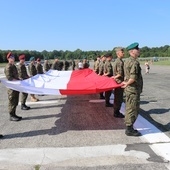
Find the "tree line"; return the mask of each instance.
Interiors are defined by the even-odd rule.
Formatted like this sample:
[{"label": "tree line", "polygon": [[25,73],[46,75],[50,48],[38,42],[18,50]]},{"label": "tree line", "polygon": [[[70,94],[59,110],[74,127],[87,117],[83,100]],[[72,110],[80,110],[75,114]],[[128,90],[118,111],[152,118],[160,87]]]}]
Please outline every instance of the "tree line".
[{"label": "tree line", "polygon": [[[66,51],[61,50],[57,51],[58,50],[49,51],[43,50],[42,52],[36,51],[26,50],[20,51],[22,50],[11,50],[11,51],[15,56],[16,57],[16,61],[19,61],[18,56],[25,53],[26,61],[28,61],[30,57],[35,56],[33,57],[38,58],[45,59],[43,58],[53,59],[56,57],[57,57],[61,60],[67,60],[78,59],[82,59],[83,57],[87,57],[88,60],[94,60],[97,56],[101,55],[100,56],[109,52],[110,53],[112,53],[113,57],[116,58],[116,53],[115,55],[114,47],[112,50],[104,51],[83,51],[80,49],[78,49],[74,51],[70,51],[66,50]],[[141,48],[141,53],[140,57],[142,58],[155,57],[170,57],[170,46],[168,45],[164,45],[166,46],[158,47],[154,47],[150,48],[146,46]],[[0,63],[7,62],[6,55],[7,57],[7,54],[10,50],[0,50]],[[128,57],[128,53],[126,49],[125,50],[125,57]]]}]

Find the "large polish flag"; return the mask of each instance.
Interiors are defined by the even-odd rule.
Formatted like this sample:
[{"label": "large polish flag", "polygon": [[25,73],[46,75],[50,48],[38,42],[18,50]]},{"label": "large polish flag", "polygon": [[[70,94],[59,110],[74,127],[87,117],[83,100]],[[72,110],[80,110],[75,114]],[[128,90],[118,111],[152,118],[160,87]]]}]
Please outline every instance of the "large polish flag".
[{"label": "large polish flag", "polygon": [[44,74],[37,74],[37,75],[25,80],[12,81],[8,81],[3,79],[1,81],[6,87],[20,92],[23,92],[31,94],[35,94],[56,95],[68,95],[89,94],[98,93],[114,89],[121,86],[121,84],[117,84],[113,79],[103,76],[100,76],[96,74],[93,70],[87,68],[87,69],[78,70],[70,71],[64,71],[50,70]]}]

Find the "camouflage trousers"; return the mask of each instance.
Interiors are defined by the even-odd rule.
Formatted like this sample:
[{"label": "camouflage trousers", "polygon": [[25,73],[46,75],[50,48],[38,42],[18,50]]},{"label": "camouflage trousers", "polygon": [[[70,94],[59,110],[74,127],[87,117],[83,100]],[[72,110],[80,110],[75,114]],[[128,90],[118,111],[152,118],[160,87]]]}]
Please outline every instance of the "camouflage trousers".
[{"label": "camouflage trousers", "polygon": [[115,113],[119,111],[121,107],[123,100],[123,95],[124,89],[120,87],[121,88],[115,88],[114,93],[114,105],[113,103],[114,113]]},{"label": "camouflage trousers", "polygon": [[139,111],[140,107],[140,93],[136,93],[128,92],[126,90],[125,95],[126,93],[125,109],[125,122],[126,126],[130,126],[134,124],[138,116]]},{"label": "camouflage trousers", "polygon": [[21,104],[25,104],[26,102],[27,96],[28,98],[28,93],[22,93],[21,96]]},{"label": "camouflage trousers", "polygon": [[8,103],[9,101],[8,105],[8,109],[9,113],[15,113],[17,105],[18,105],[19,99],[19,92],[11,89],[8,89]]}]

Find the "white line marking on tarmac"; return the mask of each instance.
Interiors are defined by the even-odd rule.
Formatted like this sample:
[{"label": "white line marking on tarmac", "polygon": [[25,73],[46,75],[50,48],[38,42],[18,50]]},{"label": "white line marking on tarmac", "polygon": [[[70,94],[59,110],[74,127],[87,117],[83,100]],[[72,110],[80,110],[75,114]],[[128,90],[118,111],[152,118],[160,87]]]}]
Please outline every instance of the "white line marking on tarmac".
[{"label": "white line marking on tarmac", "polygon": [[[27,101],[26,104],[29,105],[36,105],[43,104],[41,105],[45,104],[43,105],[48,104],[58,104],[59,102],[59,100],[45,100],[41,101],[41,100],[37,102],[31,102]],[[18,104],[21,105],[21,103]]]},{"label": "white line marking on tarmac", "polygon": [[[81,147],[77,147],[55,148],[30,148],[8,149],[1,149],[0,152],[0,162],[8,162],[8,164],[30,164],[34,165],[39,164],[44,164],[42,165],[53,163],[57,164],[59,166],[93,166],[106,165],[111,164],[111,165],[119,163],[121,161],[120,156],[122,160],[124,157],[126,161],[129,159],[136,162],[136,161],[140,163],[148,163],[147,159],[150,157],[147,153],[139,151],[125,151],[126,145],[122,145],[118,144],[118,145],[97,146]],[[112,161],[108,160],[112,157]],[[101,161],[96,161],[99,159]]]},{"label": "white line marking on tarmac", "polygon": [[[166,160],[170,161],[170,149],[166,149],[169,148],[170,148],[170,138],[157,128],[144,118],[140,115],[139,115],[134,125],[134,129],[135,128],[142,134],[141,139],[142,140],[146,142],[146,141],[152,144],[149,146],[151,147],[154,152],[155,150],[155,153],[162,157]],[[124,115],[125,113],[125,103],[123,103],[121,109],[121,111]],[[113,103],[114,97],[114,96],[112,93],[110,103]]]}]

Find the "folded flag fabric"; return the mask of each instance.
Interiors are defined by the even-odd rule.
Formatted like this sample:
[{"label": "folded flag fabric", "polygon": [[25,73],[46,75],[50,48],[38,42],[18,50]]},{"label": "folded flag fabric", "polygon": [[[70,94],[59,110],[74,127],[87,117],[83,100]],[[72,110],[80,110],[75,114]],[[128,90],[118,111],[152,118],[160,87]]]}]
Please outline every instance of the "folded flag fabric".
[{"label": "folded flag fabric", "polygon": [[31,94],[36,94],[57,95],[72,95],[85,94],[89,94],[98,93],[114,89],[121,86],[121,84],[117,84],[114,80],[104,76],[99,76],[92,70],[88,68],[86,69],[70,71],[64,71],[50,70],[44,74],[37,74],[37,75],[25,80],[11,81],[1,79],[2,84],[3,84],[8,88],[21,92],[23,92]]}]

